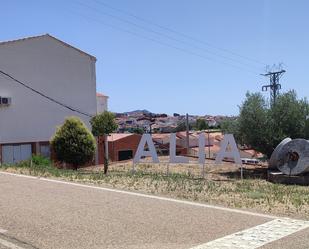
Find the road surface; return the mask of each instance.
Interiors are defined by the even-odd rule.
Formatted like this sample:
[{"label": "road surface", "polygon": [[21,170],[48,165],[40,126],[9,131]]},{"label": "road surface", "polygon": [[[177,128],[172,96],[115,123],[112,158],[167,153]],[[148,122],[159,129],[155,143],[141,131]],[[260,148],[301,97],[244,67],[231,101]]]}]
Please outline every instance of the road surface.
[{"label": "road surface", "polygon": [[230,248],[252,248],[309,249],[309,222],[276,217],[184,201],[98,187],[64,182],[48,179],[22,176],[0,172],[0,249],[31,249],[36,248],[47,249],[124,248],[132,249],[137,248],[154,249],[175,248],[179,249]]}]

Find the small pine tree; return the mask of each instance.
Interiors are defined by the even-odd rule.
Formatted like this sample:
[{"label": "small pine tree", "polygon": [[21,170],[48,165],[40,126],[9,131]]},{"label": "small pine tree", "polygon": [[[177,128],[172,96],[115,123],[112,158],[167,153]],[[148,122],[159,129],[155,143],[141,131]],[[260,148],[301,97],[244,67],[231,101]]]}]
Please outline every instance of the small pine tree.
[{"label": "small pine tree", "polygon": [[76,170],[80,166],[84,165],[92,160],[95,154],[96,145],[94,137],[82,121],[77,117],[68,117],[62,126],[58,127],[56,132],[51,140],[51,146],[55,154],[58,161],[73,165]]},{"label": "small pine tree", "polygon": [[117,123],[115,121],[115,115],[112,113],[108,111],[104,111],[103,113],[98,114],[95,116],[91,118],[90,122],[92,126],[92,132],[94,136],[99,136],[108,135],[116,130],[118,127]]},{"label": "small pine tree", "polygon": [[[115,121],[115,115],[112,113],[108,111],[104,111],[103,113],[98,114],[95,116],[91,118],[90,122],[92,126],[92,134],[95,136],[104,136],[104,143],[107,148],[108,148],[107,144],[108,144],[107,136],[111,133],[115,131],[118,127],[117,123]],[[106,149],[105,153],[106,153],[104,157],[104,173],[106,174],[108,170],[108,166],[109,162],[108,157],[108,153]]]}]

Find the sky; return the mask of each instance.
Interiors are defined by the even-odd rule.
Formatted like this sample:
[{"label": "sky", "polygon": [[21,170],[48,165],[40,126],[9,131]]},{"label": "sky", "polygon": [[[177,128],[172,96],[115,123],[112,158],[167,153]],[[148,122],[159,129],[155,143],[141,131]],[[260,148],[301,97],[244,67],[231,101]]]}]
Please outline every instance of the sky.
[{"label": "sky", "polygon": [[[157,113],[173,113],[201,115],[237,115],[241,104],[245,97],[246,92],[259,92],[264,84],[268,84],[268,79],[260,75],[268,70],[275,69],[274,64],[279,65],[287,71],[281,79],[282,92],[295,89],[300,98],[307,97],[309,93],[308,75],[309,39],[308,27],[309,23],[309,1],[304,0],[185,0],[54,0],[11,0],[1,2],[2,11],[0,18],[1,27],[0,40],[3,41],[48,33],[96,57],[97,91],[109,95],[109,111],[120,112],[144,109]],[[269,96],[268,92],[263,94]]]}]

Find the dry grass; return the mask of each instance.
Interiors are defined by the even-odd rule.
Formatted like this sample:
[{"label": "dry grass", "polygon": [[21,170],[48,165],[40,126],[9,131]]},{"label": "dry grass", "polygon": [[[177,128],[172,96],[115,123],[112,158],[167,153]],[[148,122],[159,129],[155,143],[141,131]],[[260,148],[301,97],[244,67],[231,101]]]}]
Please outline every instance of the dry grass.
[{"label": "dry grass", "polygon": [[48,177],[55,177],[67,180],[93,184],[120,189],[129,190],[182,199],[225,206],[235,208],[239,208],[278,215],[309,219],[309,187],[286,185],[274,184],[266,181],[265,176],[266,170],[262,167],[245,166],[244,171],[244,179],[240,180],[240,172],[238,168],[231,164],[227,163],[220,165],[214,165],[213,161],[208,163],[205,169],[205,178],[201,177],[201,168],[193,162],[191,165],[169,165],[169,171],[167,175],[168,164],[163,162],[159,164],[143,163],[135,166],[135,173],[131,172],[132,166],[132,162],[113,164],[110,167],[108,175],[102,174],[102,167],[90,167],[76,171],[56,169],[36,166],[28,167],[2,167],[2,170],[17,172],[25,174],[38,175]]}]

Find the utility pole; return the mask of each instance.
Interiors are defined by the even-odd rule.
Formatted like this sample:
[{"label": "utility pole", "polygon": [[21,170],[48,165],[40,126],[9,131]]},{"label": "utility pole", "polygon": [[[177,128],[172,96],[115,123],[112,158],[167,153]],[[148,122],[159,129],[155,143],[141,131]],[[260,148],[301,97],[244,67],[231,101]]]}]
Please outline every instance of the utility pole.
[{"label": "utility pole", "polygon": [[279,81],[282,76],[286,71],[284,70],[279,70],[281,71],[269,72],[265,74],[261,74],[261,75],[269,78],[271,84],[262,86],[262,91],[268,91],[269,88],[270,90],[270,100],[271,106],[275,105],[276,100],[279,94],[279,90],[281,89],[281,85],[279,82]]}]

